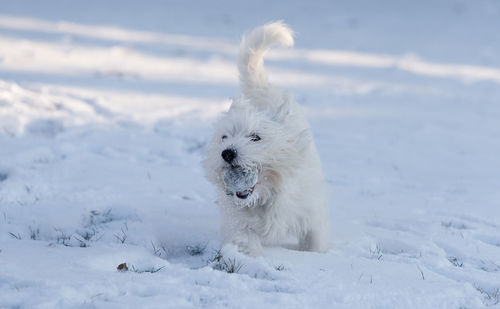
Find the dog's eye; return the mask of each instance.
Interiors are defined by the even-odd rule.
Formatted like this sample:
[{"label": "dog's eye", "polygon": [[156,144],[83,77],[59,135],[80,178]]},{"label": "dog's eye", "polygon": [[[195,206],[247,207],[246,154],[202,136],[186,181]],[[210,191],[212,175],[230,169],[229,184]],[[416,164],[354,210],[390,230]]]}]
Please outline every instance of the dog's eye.
[{"label": "dog's eye", "polygon": [[223,140],[227,138],[227,135],[224,135],[220,138]]},{"label": "dog's eye", "polygon": [[260,136],[254,133],[252,133],[249,137],[251,141],[257,142],[257,141],[261,140]]}]

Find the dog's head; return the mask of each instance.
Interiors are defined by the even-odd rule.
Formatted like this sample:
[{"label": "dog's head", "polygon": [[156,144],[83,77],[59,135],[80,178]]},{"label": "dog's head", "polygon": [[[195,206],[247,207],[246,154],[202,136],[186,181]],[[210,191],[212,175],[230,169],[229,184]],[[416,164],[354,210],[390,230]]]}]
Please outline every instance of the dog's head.
[{"label": "dog's head", "polygon": [[291,176],[302,161],[304,151],[308,148],[311,142],[310,131],[306,122],[299,114],[298,107],[288,95],[280,95],[278,103],[258,105],[242,97],[234,99],[229,111],[222,116],[217,122],[214,136],[208,147],[207,156],[204,163],[209,180],[215,184],[219,191],[219,199],[224,199],[229,204],[238,207],[252,207],[272,202],[276,194],[280,191],[285,178]]}]

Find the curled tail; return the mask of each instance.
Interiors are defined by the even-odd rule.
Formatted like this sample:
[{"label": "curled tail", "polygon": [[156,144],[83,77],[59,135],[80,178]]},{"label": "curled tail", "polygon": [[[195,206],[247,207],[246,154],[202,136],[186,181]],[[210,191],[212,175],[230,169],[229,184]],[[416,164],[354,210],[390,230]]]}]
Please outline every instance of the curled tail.
[{"label": "curled tail", "polygon": [[240,77],[240,83],[243,93],[248,96],[252,96],[255,91],[264,90],[269,86],[268,80],[263,65],[263,57],[266,51],[273,45],[277,45],[289,47],[294,45],[293,32],[283,22],[279,21],[266,24],[255,29],[247,36],[243,38],[240,46],[238,62],[238,66]]}]

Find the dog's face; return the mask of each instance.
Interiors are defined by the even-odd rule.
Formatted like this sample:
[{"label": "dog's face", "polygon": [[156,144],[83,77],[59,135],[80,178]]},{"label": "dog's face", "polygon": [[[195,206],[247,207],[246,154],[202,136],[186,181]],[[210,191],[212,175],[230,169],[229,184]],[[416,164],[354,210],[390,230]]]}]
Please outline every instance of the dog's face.
[{"label": "dog's face", "polygon": [[308,142],[303,126],[292,123],[294,118],[291,114],[290,104],[286,101],[274,107],[260,108],[240,99],[236,99],[227,113],[218,121],[213,139],[208,147],[208,154],[205,162],[208,178],[217,185],[220,197],[236,207],[252,207],[272,201],[275,194],[279,192],[284,174],[294,169],[300,160],[301,153],[306,146],[300,145]]}]

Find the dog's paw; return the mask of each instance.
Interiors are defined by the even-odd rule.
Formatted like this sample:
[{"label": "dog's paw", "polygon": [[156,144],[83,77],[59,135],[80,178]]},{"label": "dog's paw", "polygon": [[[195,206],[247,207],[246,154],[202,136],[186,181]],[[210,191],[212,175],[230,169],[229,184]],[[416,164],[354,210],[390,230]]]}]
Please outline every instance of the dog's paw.
[{"label": "dog's paw", "polygon": [[249,256],[258,256],[262,254],[262,246],[259,242],[239,241],[235,241],[231,242],[236,246],[238,252],[242,253]]},{"label": "dog's paw", "polygon": [[237,243],[237,248],[238,252],[251,256],[255,256],[258,255],[258,251],[257,253],[253,248],[250,247],[248,243],[239,243],[238,245]]}]

